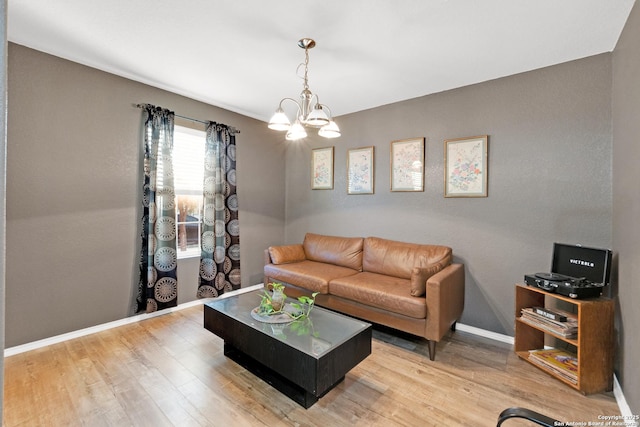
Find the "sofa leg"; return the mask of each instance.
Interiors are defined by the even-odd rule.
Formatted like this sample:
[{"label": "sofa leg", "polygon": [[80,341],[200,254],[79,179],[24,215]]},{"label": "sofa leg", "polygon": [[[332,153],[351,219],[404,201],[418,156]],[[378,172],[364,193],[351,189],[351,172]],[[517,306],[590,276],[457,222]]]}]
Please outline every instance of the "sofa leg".
[{"label": "sofa leg", "polygon": [[436,341],[430,340],[428,341],[428,345],[429,357],[431,361],[434,361],[435,359],[436,347]]},{"label": "sofa leg", "polygon": [[453,322],[453,323],[450,328],[453,333],[454,331],[455,333],[456,329],[457,322]]}]

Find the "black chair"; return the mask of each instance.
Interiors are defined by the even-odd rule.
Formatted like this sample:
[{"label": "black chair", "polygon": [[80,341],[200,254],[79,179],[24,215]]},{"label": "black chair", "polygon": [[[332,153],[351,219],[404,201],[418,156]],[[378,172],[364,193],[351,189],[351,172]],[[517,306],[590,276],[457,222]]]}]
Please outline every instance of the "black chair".
[{"label": "black chair", "polygon": [[522,418],[530,421],[536,424],[547,427],[553,427],[563,424],[558,421],[549,417],[528,409],[519,407],[513,407],[504,410],[499,416],[496,427],[500,427],[503,423],[505,421],[511,418]]}]

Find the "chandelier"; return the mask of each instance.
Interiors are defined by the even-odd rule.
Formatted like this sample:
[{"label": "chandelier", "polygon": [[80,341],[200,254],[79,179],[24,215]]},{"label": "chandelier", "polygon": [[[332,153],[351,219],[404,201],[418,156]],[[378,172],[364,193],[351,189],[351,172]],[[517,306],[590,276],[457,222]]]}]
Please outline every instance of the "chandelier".
[{"label": "chandelier", "polygon": [[[286,136],[286,140],[298,140],[307,137],[307,133],[305,127],[319,128],[318,135],[327,138],[335,138],[341,136],[339,128],[332,118],[330,109],[325,105],[320,103],[317,94],[313,94],[309,88],[308,81],[309,50],[316,46],[315,40],[308,38],[304,38],[298,41],[298,47],[305,49],[305,62],[299,65],[297,70],[299,73],[300,67],[304,66],[303,89],[300,95],[299,102],[292,98],[283,98],[280,102],[278,108],[269,122],[268,128],[279,131],[287,131]],[[296,118],[293,126],[283,109],[283,103],[288,100],[293,102],[297,108]]]}]

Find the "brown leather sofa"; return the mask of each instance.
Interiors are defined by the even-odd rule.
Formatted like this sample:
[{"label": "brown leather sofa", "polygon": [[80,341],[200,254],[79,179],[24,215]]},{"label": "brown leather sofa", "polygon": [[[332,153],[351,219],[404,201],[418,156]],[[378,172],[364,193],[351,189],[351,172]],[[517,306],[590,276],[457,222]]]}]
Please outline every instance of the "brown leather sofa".
[{"label": "brown leather sofa", "polygon": [[455,325],[462,313],[464,305],[464,265],[452,263],[452,249],[446,246],[413,244],[373,237],[338,237],[307,233],[302,244],[269,247],[265,252],[264,283],[267,288],[272,281],[285,284],[287,295],[293,297],[319,292],[316,298],[316,304],[339,312],[426,338],[429,344],[429,356],[432,361],[435,357],[435,346],[450,329],[455,331]]}]

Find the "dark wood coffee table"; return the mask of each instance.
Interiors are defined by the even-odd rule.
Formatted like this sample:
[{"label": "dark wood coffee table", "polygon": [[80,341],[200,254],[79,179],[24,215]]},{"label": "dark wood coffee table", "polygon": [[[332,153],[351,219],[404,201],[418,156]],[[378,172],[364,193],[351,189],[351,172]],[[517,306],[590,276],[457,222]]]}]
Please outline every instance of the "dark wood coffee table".
[{"label": "dark wood coffee table", "polygon": [[261,289],[205,303],[204,310],[204,327],[224,340],[224,354],[262,379],[307,409],[341,381],[349,371],[368,356],[371,352],[372,329],[370,324],[315,306],[308,320],[277,324],[267,323],[257,320],[251,314],[251,310],[259,305]]}]

